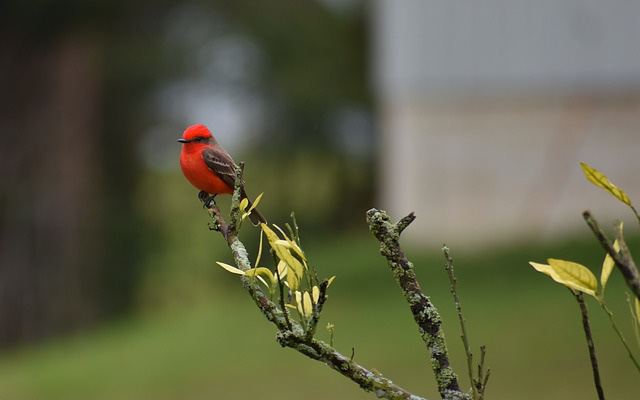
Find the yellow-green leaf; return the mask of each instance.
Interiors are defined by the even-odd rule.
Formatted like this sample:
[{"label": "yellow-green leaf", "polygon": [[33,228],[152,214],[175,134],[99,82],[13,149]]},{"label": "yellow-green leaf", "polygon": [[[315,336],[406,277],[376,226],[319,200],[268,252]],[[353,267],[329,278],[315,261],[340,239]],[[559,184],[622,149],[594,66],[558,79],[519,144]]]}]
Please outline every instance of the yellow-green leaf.
[{"label": "yellow-green leaf", "polygon": [[252,204],[252,205],[247,212],[249,213],[254,209],[256,208],[260,201],[264,193],[260,193],[260,195],[258,195]]},{"label": "yellow-green leaf", "polygon": [[560,278],[566,282],[565,285],[574,289],[578,290],[595,297],[597,289],[597,280],[594,274],[589,269],[582,265],[574,262],[555,259],[547,259],[549,264]]},{"label": "yellow-green leaf", "polygon": [[249,200],[247,198],[243,198],[245,199],[242,199],[239,206],[241,210],[245,211],[248,205]]},{"label": "yellow-green leaf", "polygon": [[592,167],[585,163],[581,162],[581,166],[587,179],[597,186],[602,188],[627,205],[632,207],[631,201],[623,190],[619,188],[609,181],[609,180],[604,174]]},{"label": "yellow-green leaf", "polygon": [[303,307],[304,315],[307,316],[311,316],[313,312],[313,309],[311,297],[308,292],[305,291],[303,297]]},{"label": "yellow-green leaf", "polygon": [[246,211],[245,210],[248,205],[249,200],[246,198],[243,199],[240,204],[240,208],[244,211],[245,211],[242,216],[241,217],[241,221],[242,221],[250,215],[253,209],[255,209],[257,205],[262,197],[263,193],[261,193],[252,204],[250,208]]},{"label": "yellow-green leaf", "polygon": [[239,275],[245,275],[245,272],[239,269],[228,264],[223,263],[221,262],[217,262],[217,264],[229,272]]},{"label": "yellow-green leaf", "polygon": [[258,266],[262,255],[263,241],[263,230],[260,231],[259,240],[259,247],[257,257],[254,266]]},{"label": "yellow-green leaf", "polygon": [[636,319],[638,320],[638,324],[640,324],[640,301],[636,296],[635,301],[635,309]]},{"label": "yellow-green leaf", "polygon": [[565,281],[561,278],[559,276],[551,266],[547,264],[543,264],[534,262],[529,262],[530,265],[539,272],[543,273],[551,277],[557,282],[562,284],[565,285]]},{"label": "yellow-green leaf", "polygon": [[296,290],[299,288],[300,284],[300,279],[297,278],[295,273],[293,273],[289,268],[289,271],[286,277],[288,286],[291,290]]},{"label": "yellow-green leaf", "polygon": [[332,276],[328,281],[327,287],[329,287],[336,277],[337,276]]},{"label": "yellow-green leaf", "polygon": [[[300,265],[301,266],[300,262],[292,256],[289,250],[289,245],[288,241],[282,241],[274,231],[264,224],[263,223],[262,227],[265,234],[271,246],[280,260],[284,261],[288,265],[293,268],[295,268],[297,273],[298,269],[297,266]],[[300,271],[300,276],[302,275],[302,271]]]},{"label": "yellow-green leaf", "polygon": [[279,238],[275,232],[265,224],[261,224],[262,229],[266,236],[267,236],[267,240],[271,243],[275,242],[275,241],[279,240]]},{"label": "yellow-green leaf", "polygon": [[274,242],[274,244],[283,246],[287,248],[291,248],[291,244],[288,241],[280,239]]},{"label": "yellow-green leaf", "polygon": [[[245,272],[245,275],[249,277],[255,277],[257,276],[266,286],[271,287],[271,286],[275,281],[275,279],[272,272],[267,268],[263,267],[257,267],[259,268],[254,268],[249,270]],[[262,279],[259,278],[264,277],[270,282],[269,284]]]},{"label": "yellow-green leaf", "polygon": [[300,257],[303,261],[306,261],[306,258],[302,250],[297,244],[297,243],[288,237],[282,229],[278,226],[274,224],[274,227],[278,229],[282,235],[289,244],[290,245],[289,247],[293,249]]},{"label": "yellow-green leaf", "polygon": [[285,239],[289,240],[289,239],[286,234],[278,225],[274,224],[273,225],[282,235]]},{"label": "yellow-green leaf", "polygon": [[293,257],[288,249],[285,245],[273,243],[272,247],[278,256],[280,260],[284,261],[290,269],[288,277],[290,284],[292,279],[296,279],[300,281],[304,273],[304,267],[297,258]]},{"label": "yellow-green leaf", "polygon": [[295,291],[294,294],[296,301],[298,312],[302,315],[304,315],[304,310],[302,306],[302,295],[300,291]]},{"label": "yellow-green leaf", "polygon": [[272,285],[264,280],[262,276],[258,275],[257,278],[260,282],[270,289],[271,292]]},{"label": "yellow-green leaf", "polygon": [[[602,287],[602,291],[604,292],[605,287],[609,277],[611,273],[615,263],[612,257],[607,253],[604,261],[602,267],[601,276],[600,280]],[[616,239],[613,246],[617,253],[620,251],[620,245]]]},{"label": "yellow-green leaf", "polygon": [[302,277],[304,273],[304,268],[303,266],[298,259],[292,257],[288,260],[285,260],[289,266],[299,278],[303,278]]},{"label": "yellow-green leaf", "polygon": [[320,291],[318,287],[319,286],[313,286],[312,291],[313,304],[317,304],[319,299]]},{"label": "yellow-green leaf", "polygon": [[281,279],[285,277],[287,274],[288,268],[285,262],[281,260],[280,260],[277,267],[278,273]]}]

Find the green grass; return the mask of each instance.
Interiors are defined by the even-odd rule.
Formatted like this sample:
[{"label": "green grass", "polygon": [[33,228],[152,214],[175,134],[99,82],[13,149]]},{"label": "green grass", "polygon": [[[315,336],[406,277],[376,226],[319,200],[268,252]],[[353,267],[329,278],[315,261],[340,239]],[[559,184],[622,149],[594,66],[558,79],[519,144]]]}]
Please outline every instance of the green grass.
[{"label": "green grass", "polygon": [[[198,283],[197,296],[165,300],[172,305],[159,312],[151,300],[168,294],[146,294],[145,313],[103,327],[95,331],[5,353],[0,359],[0,400],[113,399],[323,399],[327,398],[362,399],[376,398],[320,363],[277,345],[274,328],[259,313],[233,276],[216,267],[198,265],[160,274],[183,281],[176,285],[185,292],[191,281],[209,280],[209,284]],[[603,256],[594,239],[586,238],[553,246],[518,246],[504,250],[457,257],[455,247],[453,254],[472,344],[477,356],[479,344],[487,344],[491,376],[486,398],[501,399],[571,399],[596,398],[577,304],[568,291],[526,265],[529,260],[543,261],[548,257],[572,259],[598,269]],[[438,398],[426,351],[402,296],[378,251],[376,241],[364,231],[349,237],[304,239],[308,257],[324,276],[336,275],[321,324],[335,323],[335,346],[346,355],[355,349],[355,361],[369,368],[376,368],[404,388],[432,399]],[[453,364],[464,387],[468,387],[458,325],[440,253],[408,249],[407,254],[414,262],[422,285],[442,314]],[[634,399],[640,390],[640,379],[595,302],[589,302],[605,392],[610,399]],[[639,350],[632,337],[620,274],[614,271],[607,294],[619,322],[634,350]],[[327,339],[326,331],[319,328],[319,337]],[[630,246],[637,248],[637,239]]]}]

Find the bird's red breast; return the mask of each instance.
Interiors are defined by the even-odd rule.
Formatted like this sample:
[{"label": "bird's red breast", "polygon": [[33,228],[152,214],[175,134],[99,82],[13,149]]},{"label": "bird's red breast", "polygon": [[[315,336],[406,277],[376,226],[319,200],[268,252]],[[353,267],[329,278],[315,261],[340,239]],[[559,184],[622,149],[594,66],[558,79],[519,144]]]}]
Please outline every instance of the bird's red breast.
[{"label": "bird's red breast", "polygon": [[180,156],[180,165],[183,173],[189,182],[198,189],[211,194],[233,194],[233,188],[228,185],[217,175],[209,169],[202,156],[202,150],[214,147],[203,143],[186,143],[183,146]]}]

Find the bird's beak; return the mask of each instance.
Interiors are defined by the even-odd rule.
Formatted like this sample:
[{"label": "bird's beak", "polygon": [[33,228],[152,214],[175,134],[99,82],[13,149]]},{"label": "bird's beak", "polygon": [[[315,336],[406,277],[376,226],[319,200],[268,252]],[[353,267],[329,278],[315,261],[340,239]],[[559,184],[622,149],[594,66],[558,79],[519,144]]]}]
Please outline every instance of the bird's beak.
[{"label": "bird's beak", "polygon": [[186,139],[182,138],[181,138],[177,140],[177,142],[184,143],[189,143],[190,141]]}]

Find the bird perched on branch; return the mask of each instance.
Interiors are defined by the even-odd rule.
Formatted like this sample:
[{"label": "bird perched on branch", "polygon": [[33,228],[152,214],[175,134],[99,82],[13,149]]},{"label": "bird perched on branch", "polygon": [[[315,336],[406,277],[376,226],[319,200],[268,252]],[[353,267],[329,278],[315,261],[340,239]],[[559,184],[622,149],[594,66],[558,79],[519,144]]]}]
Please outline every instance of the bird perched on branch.
[{"label": "bird perched on branch", "polygon": [[[182,143],[182,150],[180,156],[180,164],[183,174],[191,184],[201,191],[198,196],[206,204],[219,194],[233,194],[236,176],[236,164],[226,150],[219,145],[207,127],[198,123],[187,128],[178,142]],[[254,208],[249,216],[254,226],[267,221],[258,210]],[[241,189],[241,198],[249,201],[247,209],[251,209],[251,202],[248,198],[243,185]]]}]

